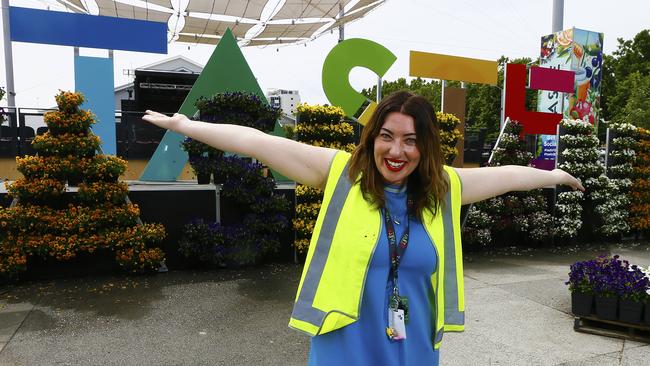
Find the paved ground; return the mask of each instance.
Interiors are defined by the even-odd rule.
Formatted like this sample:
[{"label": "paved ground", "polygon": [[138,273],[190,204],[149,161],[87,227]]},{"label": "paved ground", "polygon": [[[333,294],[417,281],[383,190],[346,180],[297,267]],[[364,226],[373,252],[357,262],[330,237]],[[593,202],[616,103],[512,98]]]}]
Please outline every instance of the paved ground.
[{"label": "paved ground", "polygon": [[[99,277],[24,284],[0,288],[0,365],[305,365],[309,344],[309,338],[287,328],[287,323],[300,270],[298,265],[270,265],[252,270],[187,271],[136,277]],[[650,365],[650,345],[574,332],[568,292],[564,284],[570,262],[594,256],[595,250],[568,251],[562,253],[534,252],[469,257],[465,262],[467,321],[466,333],[446,335],[441,355],[441,365]],[[640,265],[650,266],[650,252],[647,245],[632,247],[607,248]]]}]

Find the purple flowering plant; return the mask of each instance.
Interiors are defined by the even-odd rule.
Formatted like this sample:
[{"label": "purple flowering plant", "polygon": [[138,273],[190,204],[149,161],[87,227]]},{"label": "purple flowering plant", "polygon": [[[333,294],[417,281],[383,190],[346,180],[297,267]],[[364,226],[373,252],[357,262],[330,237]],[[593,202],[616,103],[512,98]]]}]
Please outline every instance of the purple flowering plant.
[{"label": "purple flowering plant", "polygon": [[223,231],[223,227],[215,222],[207,222],[200,218],[196,218],[184,226],[181,238],[179,242],[179,251],[187,257],[196,257],[200,262],[208,264],[219,264],[223,260],[225,252]]},{"label": "purple flowering plant", "polygon": [[638,301],[645,301],[648,297],[647,291],[650,289],[650,280],[642,270],[637,265],[630,265],[629,261],[620,259],[619,255],[610,256],[602,255],[595,259],[577,262],[570,266],[569,281],[565,282],[569,287],[570,292],[593,294],[605,297],[618,297],[629,300]]},{"label": "purple flowering plant", "polygon": [[570,292],[575,293],[594,294],[594,275],[597,271],[598,266],[595,259],[591,260],[583,261],[578,261],[570,266],[569,279],[565,284],[569,285]]}]

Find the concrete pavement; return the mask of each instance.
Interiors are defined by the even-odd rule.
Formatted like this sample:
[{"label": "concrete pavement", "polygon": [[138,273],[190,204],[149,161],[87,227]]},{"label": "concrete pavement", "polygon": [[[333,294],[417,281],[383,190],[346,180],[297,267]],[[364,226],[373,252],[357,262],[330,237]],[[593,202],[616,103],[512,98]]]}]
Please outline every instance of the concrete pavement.
[{"label": "concrete pavement", "polygon": [[[0,290],[0,365],[305,365],[310,338],[288,328],[287,324],[301,269],[298,265],[274,264],[259,268],[243,270],[181,271],[147,276],[82,278],[13,285]],[[650,266],[649,246],[627,244],[621,247],[608,247],[588,250],[528,251],[507,254],[470,255],[465,259],[466,313],[466,332],[445,334],[440,365],[650,365],[650,345],[646,344],[574,332],[568,290],[564,284],[571,263],[605,252],[618,253],[633,263]]]}]

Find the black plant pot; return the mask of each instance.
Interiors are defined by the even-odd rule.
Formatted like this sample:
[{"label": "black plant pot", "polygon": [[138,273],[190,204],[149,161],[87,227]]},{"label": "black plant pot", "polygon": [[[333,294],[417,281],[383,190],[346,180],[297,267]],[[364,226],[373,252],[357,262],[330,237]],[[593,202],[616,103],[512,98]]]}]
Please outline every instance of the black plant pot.
[{"label": "black plant pot", "polygon": [[605,297],[595,296],[596,316],[601,319],[606,320],[617,320],[618,298],[614,297]]},{"label": "black plant pot", "polygon": [[650,301],[646,301],[648,302],[645,302],[644,313],[644,322],[646,325],[650,325]]},{"label": "black plant pot", "polygon": [[640,302],[631,300],[625,300],[621,299],[619,303],[619,321],[628,323],[637,324],[641,324],[641,318],[644,304]]},{"label": "black plant pot", "polygon": [[209,173],[201,173],[197,174],[197,178],[198,184],[209,184],[211,179],[211,173],[207,172]]},{"label": "black plant pot", "polygon": [[68,186],[72,186],[77,187],[83,180],[83,176],[80,174],[72,174],[67,177],[67,180]]},{"label": "black plant pot", "polygon": [[590,294],[574,292],[571,295],[571,305],[572,313],[577,316],[590,316],[593,312],[594,297],[593,294]]}]

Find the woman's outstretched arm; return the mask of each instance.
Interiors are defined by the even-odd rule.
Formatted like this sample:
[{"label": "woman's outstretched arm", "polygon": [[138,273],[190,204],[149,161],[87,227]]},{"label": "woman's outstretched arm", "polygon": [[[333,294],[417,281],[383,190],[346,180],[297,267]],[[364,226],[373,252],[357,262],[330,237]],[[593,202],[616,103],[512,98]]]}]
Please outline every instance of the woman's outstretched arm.
[{"label": "woman's outstretched arm", "polygon": [[171,117],[152,111],[146,111],[143,120],[202,142],[221,150],[253,157],[268,166],[282,174],[300,183],[317,188],[324,188],[329,170],[330,163],[337,151],[333,149],[312,146],[284,138],[269,135],[252,128],[241,126],[225,124],[215,124],[189,120],[185,115],[177,114]]},{"label": "woman's outstretched arm", "polygon": [[551,186],[560,185],[565,185],[569,186],[574,190],[578,189],[584,191],[582,184],[574,177],[560,169],[556,169],[552,171],[543,170],[530,167],[510,165],[509,166],[478,168],[456,168],[462,183],[462,204],[467,204],[487,199],[512,191],[524,191]]}]

